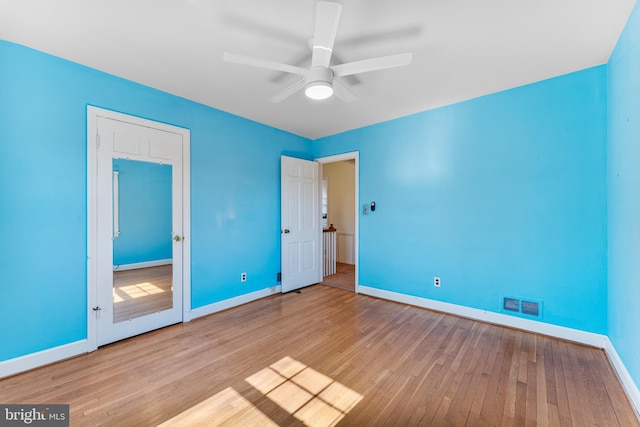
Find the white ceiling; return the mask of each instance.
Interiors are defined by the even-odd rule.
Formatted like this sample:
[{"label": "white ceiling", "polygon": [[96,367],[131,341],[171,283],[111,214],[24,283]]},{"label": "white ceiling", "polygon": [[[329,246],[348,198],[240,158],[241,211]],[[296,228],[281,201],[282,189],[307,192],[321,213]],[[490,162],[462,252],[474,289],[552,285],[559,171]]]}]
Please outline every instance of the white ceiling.
[{"label": "white ceiling", "polygon": [[414,52],[413,62],[410,66],[361,74],[346,82],[359,99],[347,105],[334,98],[323,101],[310,101],[300,92],[278,104],[267,102],[270,97],[296,80],[298,76],[222,62],[223,52],[227,51],[307,67],[310,53],[307,43],[314,30],[315,0],[0,0],[0,38],[27,46],[299,135],[313,139],[380,122],[606,63],[634,5],[634,0],[345,0],[333,53],[341,63],[404,52]]}]

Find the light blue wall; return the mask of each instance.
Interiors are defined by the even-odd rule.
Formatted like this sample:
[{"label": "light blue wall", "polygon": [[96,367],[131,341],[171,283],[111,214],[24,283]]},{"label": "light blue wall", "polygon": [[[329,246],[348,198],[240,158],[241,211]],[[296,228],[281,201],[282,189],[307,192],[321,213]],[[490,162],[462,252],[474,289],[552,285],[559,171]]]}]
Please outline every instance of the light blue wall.
[{"label": "light blue wall", "polygon": [[[0,245],[3,273],[0,323],[13,326],[0,329],[0,361],[86,338],[86,246],[87,242],[86,133],[86,104],[95,105],[191,129],[192,237],[192,307],[198,307],[274,285],[279,267],[279,155],[284,154],[307,158],[360,151],[360,204],[376,201],[377,211],[360,219],[360,284],[497,312],[502,295],[544,300],[544,322],[609,335],[636,381],[640,382],[639,348],[638,315],[639,244],[640,176],[637,120],[640,91],[638,80],[638,14],[637,9],[608,67],[603,66],[311,142],[295,136],[30,49],[0,41],[0,219],[5,237]],[[440,290],[431,285],[435,274],[443,278]],[[607,128],[607,83],[610,95],[609,124]],[[240,284],[239,273],[247,271],[249,281]],[[607,171],[607,131],[609,136],[609,175]]]},{"label": "light blue wall", "polygon": [[609,336],[617,351],[635,382],[640,388],[640,6],[637,4],[611,58],[608,67],[609,101],[609,192]]},{"label": "light blue wall", "polygon": [[[357,150],[360,154],[360,204],[376,202],[376,212],[360,216],[359,267],[361,285],[497,312],[503,295],[543,300],[543,320],[549,323],[597,333],[607,333],[606,83],[606,68],[602,66],[553,79],[314,141],[314,154],[319,157]],[[433,287],[433,276],[441,276],[442,288]]]},{"label": "light blue wall", "polygon": [[[87,337],[87,259],[86,108],[89,104],[191,129],[191,196],[192,304],[194,308],[275,285],[280,263],[279,229],[280,159],[281,153],[309,158],[312,146],[308,140],[235,116],[8,42],[0,41],[0,221],[3,237],[0,244],[2,271],[0,313],[0,361],[83,339]],[[241,272],[248,272],[247,282],[240,283]]]},{"label": "light blue wall", "polygon": [[172,165],[160,164],[123,159],[113,159],[113,170],[119,172],[118,210],[119,218],[119,234],[113,241],[113,265],[118,266],[153,261],[171,259],[173,246],[172,241]]}]

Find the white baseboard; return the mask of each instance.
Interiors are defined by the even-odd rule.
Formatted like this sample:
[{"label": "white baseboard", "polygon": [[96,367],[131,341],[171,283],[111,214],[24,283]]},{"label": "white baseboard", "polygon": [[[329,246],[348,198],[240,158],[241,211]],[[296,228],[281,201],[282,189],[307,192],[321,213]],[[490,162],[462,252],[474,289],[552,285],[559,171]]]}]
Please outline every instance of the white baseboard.
[{"label": "white baseboard", "polygon": [[606,341],[606,345],[604,349],[626,393],[636,412],[636,415],[640,421],[640,391],[625,366],[618,354],[613,344],[607,336]]},{"label": "white baseboard", "polygon": [[30,370],[38,367],[56,362],[82,354],[87,353],[88,345],[87,340],[82,340],[63,345],[0,362],[0,378],[6,377]]},{"label": "white baseboard", "polygon": [[467,307],[449,303],[379,289],[360,285],[357,289],[359,293],[384,299],[416,306],[485,322],[528,331],[559,338],[604,349],[608,340],[608,336],[578,330],[522,318],[514,317],[499,313]]},{"label": "white baseboard", "polygon": [[172,264],[172,259],[165,259],[161,260],[156,260],[144,262],[127,264],[117,265],[113,265],[113,271],[122,271],[136,269],[146,268]]},{"label": "white baseboard", "polygon": [[231,308],[256,300],[281,292],[281,286],[279,285],[228,299],[191,310],[185,317],[185,321],[189,321],[201,317]]}]

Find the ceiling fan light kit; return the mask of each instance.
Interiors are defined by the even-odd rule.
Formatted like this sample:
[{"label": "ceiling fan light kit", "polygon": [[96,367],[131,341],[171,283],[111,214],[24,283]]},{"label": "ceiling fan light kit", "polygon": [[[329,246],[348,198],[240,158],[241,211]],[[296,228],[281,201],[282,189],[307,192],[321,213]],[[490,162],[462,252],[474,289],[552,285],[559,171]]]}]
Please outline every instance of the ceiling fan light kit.
[{"label": "ceiling fan light kit", "polygon": [[305,84],[305,95],[309,98],[315,100],[321,100],[329,98],[333,95],[333,73],[330,69],[320,66],[311,66],[304,75]]},{"label": "ceiling fan light kit", "polygon": [[304,88],[306,96],[311,99],[318,100],[326,99],[334,95],[345,103],[353,102],[357,97],[346,88],[339,78],[356,74],[407,65],[412,61],[412,53],[407,53],[369,59],[330,66],[331,57],[342,9],[341,3],[318,1],[316,9],[316,15],[313,41],[310,45],[312,51],[311,64],[307,69],[281,63],[229,53],[224,53],[224,60],[228,62],[275,70],[303,76],[303,79],[296,82],[272,97],[269,101],[277,103],[285,99]]},{"label": "ceiling fan light kit", "polygon": [[310,84],[306,85],[305,90],[305,95],[309,98],[315,100],[323,100],[328,98],[333,95],[333,88],[330,82],[315,82]]}]

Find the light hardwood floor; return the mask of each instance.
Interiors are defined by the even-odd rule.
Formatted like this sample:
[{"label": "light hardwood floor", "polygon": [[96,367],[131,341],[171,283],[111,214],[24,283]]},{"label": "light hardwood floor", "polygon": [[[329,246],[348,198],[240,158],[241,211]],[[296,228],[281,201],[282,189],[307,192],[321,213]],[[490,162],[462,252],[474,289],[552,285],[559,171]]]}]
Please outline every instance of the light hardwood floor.
[{"label": "light hardwood floor", "polygon": [[279,294],[216,314],[105,346],[98,351],[0,381],[0,403],[70,403],[72,426],[232,425],[349,426],[636,426],[640,425],[603,351],[555,339],[364,296],[318,284],[296,293]]},{"label": "light hardwood floor", "polygon": [[322,283],[324,285],[335,287],[351,291],[355,291],[355,265],[348,264],[342,263],[336,263],[336,274],[324,277]]},{"label": "light hardwood floor", "polygon": [[114,308],[114,323],[172,308],[173,303],[172,272],[172,264],[153,267],[120,271],[113,272],[114,282],[113,288]]}]

